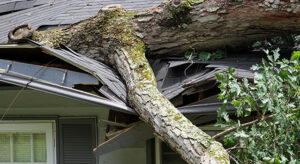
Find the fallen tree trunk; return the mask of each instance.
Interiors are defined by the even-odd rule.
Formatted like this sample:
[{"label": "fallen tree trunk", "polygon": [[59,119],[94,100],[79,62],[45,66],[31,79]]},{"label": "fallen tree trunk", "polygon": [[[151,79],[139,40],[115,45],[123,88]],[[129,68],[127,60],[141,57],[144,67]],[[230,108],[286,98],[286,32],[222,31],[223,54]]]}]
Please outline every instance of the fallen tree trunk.
[{"label": "fallen tree trunk", "polygon": [[103,7],[96,16],[64,28],[56,29],[49,31],[33,31],[27,26],[22,26],[18,29],[12,30],[11,42],[21,38],[28,37],[43,44],[56,48],[62,43],[84,55],[109,64],[116,68],[124,79],[128,88],[129,103],[139,113],[140,117],[154,129],[155,133],[159,136],[175,150],[189,163],[229,163],[228,154],[220,143],[216,141],[195,126],[187,119],[157,90],[155,76],[145,56],[146,51],[153,55],[170,54],[179,54],[191,48],[210,49],[226,46],[237,46],[250,41],[265,37],[273,36],[275,31],[287,31],[291,30],[298,31],[299,21],[299,3],[287,1],[271,0],[264,0],[253,1],[247,0],[234,2],[222,0],[218,1],[210,0],[203,1],[199,0],[170,0],[152,9],[136,12],[127,12],[120,6],[116,5]]},{"label": "fallen tree trunk", "polygon": [[155,8],[137,13],[134,19],[138,27],[144,42],[152,55],[162,55],[164,54],[179,55],[183,53],[188,49],[212,50],[218,48],[237,48],[241,46],[247,46],[254,41],[293,32],[294,33],[300,32],[300,2],[295,0],[288,1],[278,0],[185,0],[187,1],[172,0],[164,3]]}]

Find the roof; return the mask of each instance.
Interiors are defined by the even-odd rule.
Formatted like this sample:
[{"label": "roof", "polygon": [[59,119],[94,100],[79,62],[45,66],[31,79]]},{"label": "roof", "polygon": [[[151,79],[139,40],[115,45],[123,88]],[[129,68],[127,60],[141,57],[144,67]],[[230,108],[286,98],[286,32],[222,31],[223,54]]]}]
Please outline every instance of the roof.
[{"label": "roof", "polygon": [[15,11],[25,9],[30,8],[44,4],[51,2],[48,0],[1,0],[0,5],[0,14],[2,13]]},{"label": "roof", "polygon": [[[102,106],[106,106],[111,109],[125,113],[136,114],[134,110],[127,106],[125,97],[120,94],[113,94],[118,93],[125,92],[123,95],[126,95],[126,90],[124,84],[117,73],[113,69],[106,65],[84,56],[65,49],[58,50],[37,44],[33,45],[0,45],[0,49],[11,48],[17,49],[25,47],[29,49],[40,48],[40,51],[53,55],[89,73],[76,72],[71,70],[30,64],[7,60],[0,59],[0,81],[37,90],[70,98]],[[98,91],[104,95],[112,95],[106,98],[93,94],[88,93],[74,88],[75,84],[91,84],[98,85],[99,80],[103,85]],[[123,102],[119,100],[123,98]],[[113,97],[120,97],[118,99]],[[103,90],[102,88],[104,86],[105,86]]]},{"label": "roof", "polygon": [[[0,33],[0,42],[6,41],[8,32],[11,28],[20,24],[27,23],[32,24],[35,29],[44,30],[51,28],[67,25],[77,22],[92,16],[98,12],[101,7],[111,4],[121,4],[126,10],[136,10],[151,7],[155,5],[160,4],[163,0],[84,0],[80,1],[76,0],[5,0],[0,3],[0,13],[7,12],[0,17]],[[246,77],[252,79],[254,74],[250,70],[251,65],[261,62],[259,56],[245,56],[238,54],[235,56],[231,56],[227,58],[215,61],[211,61],[187,60],[183,58],[167,58],[156,60],[151,64],[156,76],[158,88],[166,98],[176,101],[176,97],[206,91],[216,87],[215,74],[221,72],[229,67],[236,69],[236,75],[240,78]],[[96,80],[100,81],[103,85],[98,91],[110,100],[126,106],[128,100],[127,95],[127,89],[124,82],[117,72],[112,68],[102,63],[84,56],[84,54],[79,54],[64,46],[59,49],[53,49],[35,42],[31,42],[30,48],[38,48],[42,51],[46,52],[92,75]],[[201,108],[203,113],[210,113],[217,110],[219,105],[216,99],[208,104],[197,104],[196,102],[192,104],[176,104],[185,106],[179,109],[184,113],[202,113],[198,110]],[[1,5],[7,5],[14,3],[14,8],[1,9]],[[133,110],[128,107],[129,113],[136,114]],[[22,4],[23,8],[17,8],[17,4]],[[22,45],[14,45],[16,48]]]},{"label": "roof", "polygon": [[[85,56],[77,53],[66,47],[63,47],[66,49],[53,49],[47,46],[40,45],[36,43],[41,49],[42,50],[48,52],[61,59],[75,66],[76,67],[81,69],[89,73],[95,77],[103,84],[109,88],[109,89],[116,95],[112,97],[118,97],[125,105],[127,102],[127,90],[125,84],[117,72],[113,69],[105,64]],[[101,93],[104,90],[100,90]]]},{"label": "roof", "polygon": [[[5,0],[4,2],[0,2],[0,13],[3,12],[14,11],[16,6],[14,7],[5,7],[12,3],[28,3],[33,3],[25,9],[15,12],[10,13],[0,16],[0,43],[7,41],[7,35],[10,29],[18,25],[26,23],[30,23],[35,29],[47,29],[48,27],[55,26],[55,27],[75,23],[90,17],[96,14],[103,6],[111,4],[121,4],[125,9],[130,10],[137,10],[145,8],[148,8],[161,3],[163,0],[79,0],[47,0],[47,3],[43,2],[46,0],[10,0]],[[36,6],[33,4],[41,4],[43,5]],[[4,4],[2,9],[1,4]]]},{"label": "roof", "polygon": [[[202,92],[216,86],[215,79],[215,73],[219,73],[225,70],[229,67],[235,68],[237,77],[241,78],[245,77],[251,79],[255,76],[250,70],[250,67],[255,64],[260,62],[260,56],[257,55],[247,56],[240,55],[239,57],[233,56],[216,61],[205,61],[205,62],[197,60],[189,61],[182,58],[169,58],[158,60],[152,63],[152,67],[155,73],[159,90],[169,99],[172,99],[179,95],[190,94],[190,92]],[[43,46],[38,43],[31,41],[31,45],[27,45],[27,48],[38,48],[44,52],[52,55],[92,75],[95,79],[92,81],[100,81],[103,85],[98,91],[106,97],[115,102],[124,106],[128,105],[127,90],[126,85],[118,73],[111,67],[105,64],[75,52],[64,46],[60,49],[53,49],[47,46]],[[215,113],[222,103],[218,102],[216,98],[208,102],[199,101],[199,103],[195,103],[178,108],[183,114]],[[11,47],[17,48],[20,47],[24,47],[24,45],[2,45],[0,48]],[[130,108],[128,106],[126,110],[122,109],[121,111],[127,113],[135,114],[135,112]],[[54,77],[51,82],[56,84],[60,84],[60,79],[56,80],[56,82]],[[32,73],[30,74],[19,72],[17,73],[33,77]],[[48,78],[46,73],[43,77],[37,77],[41,80],[46,80],[42,78]],[[63,71],[60,69],[61,75],[55,74],[60,78],[62,77]],[[30,69],[33,66],[27,66],[23,64],[24,68]],[[4,71],[7,66],[5,64],[1,67]],[[83,75],[77,74],[77,78]],[[68,84],[70,88],[73,84]],[[3,81],[3,75],[0,79]]]}]

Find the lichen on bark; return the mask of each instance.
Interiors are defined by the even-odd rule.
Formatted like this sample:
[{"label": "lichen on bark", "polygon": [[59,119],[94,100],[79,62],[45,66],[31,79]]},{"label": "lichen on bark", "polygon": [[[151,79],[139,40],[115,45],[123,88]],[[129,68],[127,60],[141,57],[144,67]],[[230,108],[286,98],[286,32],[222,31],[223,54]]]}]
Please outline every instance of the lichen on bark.
[{"label": "lichen on bark", "polygon": [[169,14],[165,17],[167,18],[162,19],[161,24],[161,25],[169,27],[174,27],[185,28],[190,24],[192,20],[189,14],[189,13],[192,9],[193,6],[199,4],[203,2],[205,0],[173,0],[175,1],[170,1],[170,5],[167,6],[169,11]]},{"label": "lichen on bark", "polygon": [[70,39],[68,35],[67,36],[67,31],[64,32],[64,29],[60,28],[59,28],[48,31],[34,31],[32,37],[32,39],[38,42],[39,42],[44,45],[48,45],[50,47],[55,48],[59,48],[59,44],[66,44],[69,40]]}]

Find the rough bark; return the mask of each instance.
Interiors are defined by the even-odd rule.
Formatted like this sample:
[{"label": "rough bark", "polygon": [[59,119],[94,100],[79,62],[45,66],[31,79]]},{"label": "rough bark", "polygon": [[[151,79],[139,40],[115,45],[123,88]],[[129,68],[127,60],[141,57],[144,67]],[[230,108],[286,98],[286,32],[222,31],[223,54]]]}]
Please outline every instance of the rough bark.
[{"label": "rough bark", "polygon": [[152,9],[135,12],[127,12],[118,5],[103,7],[96,16],[64,28],[47,31],[34,31],[31,38],[36,41],[55,48],[60,44],[64,44],[81,53],[97,60],[105,62],[115,67],[124,79],[128,88],[130,105],[139,113],[141,119],[153,127],[154,131],[189,163],[229,163],[228,155],[223,146],[195,126],[178,111],[157,89],[154,74],[145,56],[146,51],[153,55],[168,54],[179,54],[190,48],[209,49],[226,46],[235,46],[264,37],[272,36],[276,31],[298,31],[299,13],[300,4],[296,2],[273,0],[242,1],[210,0],[170,0]]},{"label": "rough bark", "polygon": [[152,55],[160,55],[167,54],[176,55],[184,53],[188,49],[192,48],[204,50],[210,50],[218,48],[227,48],[225,47],[236,48],[242,46],[247,46],[251,42],[277,35],[284,35],[291,32],[295,33],[300,32],[300,5],[299,0],[185,0],[187,1],[172,0],[164,3],[154,8],[137,13],[135,20],[139,28],[142,37]]}]

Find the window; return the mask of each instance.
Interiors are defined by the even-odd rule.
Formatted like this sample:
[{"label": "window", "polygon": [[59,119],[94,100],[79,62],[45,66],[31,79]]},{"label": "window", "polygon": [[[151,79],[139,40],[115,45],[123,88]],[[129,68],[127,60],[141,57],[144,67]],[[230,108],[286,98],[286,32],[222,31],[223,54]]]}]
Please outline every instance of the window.
[{"label": "window", "polygon": [[55,163],[55,156],[54,147],[55,143],[54,139],[55,139],[53,131],[53,123],[36,123],[16,122],[8,121],[6,122],[0,122],[0,164],[11,164],[16,163],[21,164],[25,163],[36,164],[51,164]]}]

